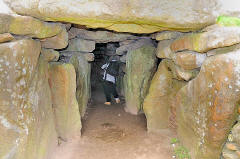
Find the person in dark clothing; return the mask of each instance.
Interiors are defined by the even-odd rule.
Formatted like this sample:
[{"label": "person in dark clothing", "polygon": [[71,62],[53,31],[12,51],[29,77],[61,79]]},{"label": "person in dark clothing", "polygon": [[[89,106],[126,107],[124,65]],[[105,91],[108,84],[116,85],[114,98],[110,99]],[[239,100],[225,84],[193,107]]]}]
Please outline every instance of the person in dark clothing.
[{"label": "person in dark clothing", "polygon": [[[111,69],[109,68],[114,66],[113,63],[117,63],[117,59],[116,61],[114,58],[110,60],[111,61],[106,63],[101,67],[104,71],[103,80],[103,85],[104,93],[106,98],[106,102],[103,104],[107,105],[111,105],[111,96],[113,95],[114,98],[116,103],[120,103],[120,101],[116,88],[116,77],[111,73],[107,71]],[[110,68],[113,69],[115,68]],[[114,70],[117,71],[119,70]]]}]

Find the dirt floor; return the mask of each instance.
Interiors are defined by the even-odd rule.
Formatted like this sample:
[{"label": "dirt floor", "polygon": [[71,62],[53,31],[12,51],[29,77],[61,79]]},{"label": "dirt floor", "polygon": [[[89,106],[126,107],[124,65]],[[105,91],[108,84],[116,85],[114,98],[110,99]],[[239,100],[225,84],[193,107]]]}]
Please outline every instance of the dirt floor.
[{"label": "dirt floor", "polygon": [[70,141],[66,143],[62,143],[57,150],[53,159],[169,159],[173,158],[172,148],[170,144],[170,139],[176,136],[169,130],[165,130],[156,134],[147,133],[146,128],[146,120],[144,115],[135,116],[124,112],[123,105],[125,104],[114,104],[110,106],[106,106],[102,104],[104,102],[104,98],[103,94],[95,93],[92,94],[95,98],[92,103],[89,107],[87,113],[82,122],[83,126],[81,139],[75,138]]}]

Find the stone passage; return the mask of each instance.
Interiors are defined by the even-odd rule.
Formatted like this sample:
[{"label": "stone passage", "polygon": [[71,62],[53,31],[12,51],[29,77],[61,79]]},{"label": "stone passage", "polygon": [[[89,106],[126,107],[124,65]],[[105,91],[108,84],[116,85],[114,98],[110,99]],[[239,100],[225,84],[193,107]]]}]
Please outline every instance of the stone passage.
[{"label": "stone passage", "polygon": [[[116,0],[104,0],[100,1],[90,0],[79,1],[69,0],[41,0],[37,1],[27,0],[0,0],[0,158],[7,159],[50,159],[54,149],[62,142],[69,142],[74,137],[81,135],[82,127],[82,120],[87,117],[87,109],[92,100],[92,90],[98,87],[103,75],[102,65],[112,59],[117,60],[120,65],[116,84],[126,112],[136,115],[145,115],[147,122],[147,131],[153,133],[161,132],[166,129],[178,134],[177,140],[193,159],[233,159],[240,158],[239,116],[240,84],[240,18],[240,10],[235,0],[207,0],[203,1],[195,0],[174,0],[170,1],[162,0],[144,0],[140,1]],[[175,157],[179,157],[177,153]]]}]

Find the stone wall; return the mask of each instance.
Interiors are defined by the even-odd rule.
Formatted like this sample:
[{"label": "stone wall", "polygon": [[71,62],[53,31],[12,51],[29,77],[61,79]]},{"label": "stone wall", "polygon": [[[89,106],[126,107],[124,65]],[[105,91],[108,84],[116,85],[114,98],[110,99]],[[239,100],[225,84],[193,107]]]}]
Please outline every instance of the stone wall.
[{"label": "stone wall", "polygon": [[238,113],[240,96],[239,92],[240,88],[239,81],[240,53],[239,46],[239,37],[238,33],[240,28],[238,25],[239,19],[230,17],[219,17],[216,24],[208,27],[196,33],[191,33],[163,32],[155,34],[151,37],[159,41],[156,56],[163,59],[159,66],[158,70],[153,79],[150,86],[150,90],[144,102],[144,109],[147,119],[148,131],[157,131],[171,127],[176,129],[179,138],[181,142],[190,152],[193,159],[219,159],[221,155],[223,147],[231,130],[234,137],[234,141],[228,141],[223,152],[223,157],[227,159],[232,159],[239,158],[237,140],[238,142],[238,135],[236,135],[238,130],[237,125],[232,129],[232,127],[237,119]]},{"label": "stone wall", "polygon": [[[74,135],[81,135],[81,117],[85,115],[88,100],[91,94],[90,87],[90,62],[94,60],[93,52],[96,43],[119,42],[120,46],[116,51],[116,55],[120,57],[120,61],[126,64],[124,80],[124,87],[126,99],[126,111],[136,115],[144,110],[147,120],[147,127],[149,131],[157,131],[168,128],[172,128],[176,131],[181,142],[190,152],[192,159],[217,159],[221,157],[227,159],[239,158],[239,122],[236,123],[239,112],[240,86],[240,21],[237,17],[217,16],[222,15],[239,15],[239,11],[231,0],[226,3],[219,0],[197,1],[184,1],[147,0],[130,2],[125,0],[117,2],[109,0],[100,2],[96,1],[86,1],[82,3],[72,1],[60,0],[56,4],[55,1],[44,0],[37,2],[30,0],[3,0],[16,12],[27,16],[18,15],[12,11],[0,0],[3,9],[0,12],[0,153],[0,158],[7,159],[45,159],[50,158],[52,150],[57,146],[57,138],[66,141]],[[72,25],[44,21],[54,21],[69,22],[86,26],[90,28],[103,28],[121,32],[144,33],[162,32],[152,34],[150,39],[149,35],[135,35],[105,31],[91,31],[70,26]],[[156,73],[157,56],[161,60]],[[154,40],[159,41],[156,49]],[[196,30],[196,32],[181,33]]]},{"label": "stone wall", "polygon": [[[72,75],[75,71],[74,67],[70,64],[70,73],[67,69],[65,74],[61,74],[61,71],[53,69],[49,63],[53,61],[58,61],[59,57],[59,53],[52,49],[62,49],[68,45],[68,34],[63,24],[57,23],[48,23],[31,17],[8,14],[0,14],[0,23],[1,27],[0,42],[0,107],[0,140],[1,144],[0,149],[0,158],[7,159],[11,159],[15,158],[20,159],[50,159],[53,151],[56,147],[58,143],[58,138],[65,140],[69,139],[75,135],[81,135],[81,119],[75,93],[76,87],[76,76]],[[65,79],[70,79],[68,84],[65,80],[65,85],[57,85],[59,80]],[[67,99],[73,103],[74,109],[70,107]],[[68,117],[58,112],[67,111]],[[62,125],[62,120],[67,118],[67,122]],[[58,102],[62,99],[61,106]],[[78,128],[73,130],[73,125]],[[73,112],[76,114],[74,117]],[[6,21],[6,23],[1,22]]]}]

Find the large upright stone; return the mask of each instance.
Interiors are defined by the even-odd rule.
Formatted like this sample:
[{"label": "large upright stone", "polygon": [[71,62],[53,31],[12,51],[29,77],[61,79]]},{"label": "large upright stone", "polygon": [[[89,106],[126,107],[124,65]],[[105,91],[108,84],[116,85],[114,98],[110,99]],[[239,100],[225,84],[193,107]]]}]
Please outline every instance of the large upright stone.
[{"label": "large upright stone", "polygon": [[86,111],[88,102],[91,95],[91,86],[90,82],[91,68],[91,64],[85,59],[84,54],[79,53],[75,53],[70,59],[69,62],[72,63],[75,68],[76,72],[77,85],[76,96],[79,106],[79,110],[82,118],[84,116]]},{"label": "large upright stone", "polygon": [[49,81],[51,89],[53,102],[53,109],[55,117],[56,127],[57,132],[59,137],[64,140],[67,140],[74,136],[80,136],[81,134],[81,118],[80,116],[78,104],[76,98],[76,73],[74,68],[72,64],[56,63],[51,63],[50,66],[49,73],[50,71],[50,76]]},{"label": "large upright stone", "polygon": [[172,107],[176,107],[172,104],[172,100],[174,100],[175,96],[179,89],[183,87],[186,83],[183,81],[175,80],[173,77],[172,69],[170,60],[163,60],[160,64],[158,68],[158,70],[155,74],[151,82],[150,89],[149,87],[149,92],[144,101],[143,107],[147,120],[147,128],[149,132],[156,131],[163,129],[169,128],[170,124],[170,120],[171,112]]},{"label": "large upright stone", "polygon": [[226,140],[232,126],[236,120],[240,95],[240,51],[239,51],[214,56],[207,59],[204,63],[198,76],[179,91],[177,95],[177,114],[178,134],[182,142],[190,151],[193,159],[219,159],[223,145]]},{"label": "large upright stone", "polygon": [[49,21],[60,21],[84,25],[91,28],[104,28],[120,32],[145,33],[151,33],[163,30],[170,30],[187,31],[198,30],[207,26],[215,23],[216,18],[220,15],[239,15],[240,11],[236,0],[230,0],[226,1],[222,0],[180,0],[135,0],[131,1],[127,0],[83,0],[79,1],[73,0],[42,0],[37,2],[32,0],[9,0],[5,0],[13,10],[22,15],[29,15]]},{"label": "large upright stone", "polygon": [[24,35],[36,38],[44,38],[51,37],[56,35],[62,31],[62,27],[60,24],[56,23],[52,23],[44,22],[32,17],[26,16],[15,15],[1,14],[0,12],[0,33],[10,33],[18,35]]},{"label": "large upright stone", "polygon": [[125,91],[126,105],[125,110],[133,114],[138,114],[142,109],[143,102],[145,97],[147,94],[152,77],[155,72],[156,66],[156,59],[155,52],[156,50],[154,46],[149,44],[150,43],[146,43],[146,45],[142,45],[139,49],[131,51],[128,52],[127,57],[126,65],[125,84]]},{"label": "large upright stone", "polygon": [[40,43],[30,39],[25,39],[8,43],[0,44],[0,100],[0,158],[7,159],[43,159],[50,158],[50,154],[57,143],[57,139],[53,117],[51,95],[48,80],[48,63],[41,57],[39,58],[41,48]]}]

